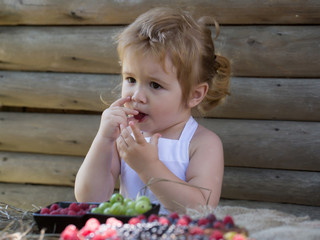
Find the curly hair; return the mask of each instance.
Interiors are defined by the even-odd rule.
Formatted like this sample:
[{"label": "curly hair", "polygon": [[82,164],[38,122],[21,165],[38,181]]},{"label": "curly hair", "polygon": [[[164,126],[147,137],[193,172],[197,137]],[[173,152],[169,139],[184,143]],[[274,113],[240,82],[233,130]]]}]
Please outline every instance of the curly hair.
[{"label": "curly hair", "polygon": [[[151,54],[158,58],[164,69],[165,57],[168,55],[177,71],[177,77],[182,90],[182,101],[187,101],[193,88],[198,84],[206,82],[210,87],[203,101],[197,106],[201,113],[207,112],[222,102],[226,95],[230,94],[229,89],[230,76],[231,72],[230,64],[227,58],[215,54],[215,50],[210,28],[208,27],[207,22],[208,18],[204,17],[196,21],[188,12],[178,9],[165,8],[161,7],[152,9],[141,15],[122,32],[117,37],[118,46],[117,49],[121,63],[124,57],[125,51],[129,49],[136,51],[140,54]],[[217,32],[219,34],[219,24],[214,20]]]}]

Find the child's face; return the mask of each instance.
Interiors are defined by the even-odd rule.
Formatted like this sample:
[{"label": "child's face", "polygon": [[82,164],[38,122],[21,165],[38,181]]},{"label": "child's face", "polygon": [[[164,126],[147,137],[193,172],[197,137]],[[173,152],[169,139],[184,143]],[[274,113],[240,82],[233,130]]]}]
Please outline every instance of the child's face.
[{"label": "child's face", "polygon": [[162,67],[163,65],[157,59],[150,55],[142,56],[138,54],[132,54],[128,50],[122,62],[123,79],[122,92],[122,97],[126,97],[130,96],[133,100],[125,106],[138,110],[140,114],[136,116],[135,121],[137,122],[140,129],[145,132],[145,136],[149,136],[155,133],[160,133],[165,137],[170,137],[172,132],[177,124],[187,120],[190,116],[190,109],[186,107],[186,104],[181,102],[182,96],[182,90],[177,78],[176,71],[171,62],[170,58],[166,56],[165,63],[166,72]]}]

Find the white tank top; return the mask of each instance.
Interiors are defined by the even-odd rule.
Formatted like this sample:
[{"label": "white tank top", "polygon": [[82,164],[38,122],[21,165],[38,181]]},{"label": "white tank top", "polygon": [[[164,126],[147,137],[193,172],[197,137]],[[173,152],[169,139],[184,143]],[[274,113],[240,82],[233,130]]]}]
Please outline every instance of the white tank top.
[{"label": "white tank top", "polygon": [[[190,142],[198,126],[198,124],[193,117],[190,117],[185,126],[178,140],[171,139],[159,138],[158,144],[159,154],[159,159],[164,163],[167,168],[171,171],[179,178],[184,181],[186,180],[186,172],[189,162],[189,148]],[[135,199],[137,195],[144,195],[148,196],[152,203],[159,203],[158,199],[155,196],[148,187],[145,189],[145,185],[133,169],[129,166],[128,166],[124,160],[121,160],[121,176],[120,193],[126,198]],[[169,212],[161,205],[159,214],[166,214]],[[150,137],[146,138],[149,143]]]}]

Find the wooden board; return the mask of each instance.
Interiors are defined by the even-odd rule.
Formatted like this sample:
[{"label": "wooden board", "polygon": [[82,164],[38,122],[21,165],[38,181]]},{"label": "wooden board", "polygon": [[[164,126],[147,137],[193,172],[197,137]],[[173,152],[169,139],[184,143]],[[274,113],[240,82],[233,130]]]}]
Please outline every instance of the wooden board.
[{"label": "wooden board", "polygon": [[[0,51],[0,69],[9,70],[74,72],[95,73],[120,73],[120,68],[116,51],[116,45],[111,38],[123,28],[119,27],[99,27],[93,26],[90,27],[0,27],[0,49],[6,49],[6,51]],[[320,77],[319,58],[320,47],[318,43],[320,36],[320,26],[226,26],[221,28],[221,34],[216,43],[217,52],[229,58],[232,63],[233,76],[276,77]]]},{"label": "wooden board", "polygon": [[307,1],[299,0],[266,1],[262,0],[253,1],[247,0],[233,0],[229,1],[219,0],[196,0],[162,1],[152,0],[134,1],[130,0],[124,1],[93,0],[89,2],[88,1],[78,0],[69,1],[59,0],[52,1],[44,0],[40,2],[34,1],[26,1],[13,0],[9,1],[0,1],[0,7],[1,11],[0,18],[0,24],[5,25],[13,25],[17,24],[30,25],[58,25],[75,24],[87,25],[92,24],[96,25],[103,24],[126,24],[132,22],[137,16],[153,7],[160,6],[171,6],[186,9],[198,17],[203,15],[214,16],[223,24],[312,24],[319,23],[320,19],[319,15],[320,7],[319,1],[315,0],[311,0]]},{"label": "wooden board", "polygon": [[33,154],[27,153],[4,152],[0,152],[0,182],[15,183],[21,183],[42,184],[51,185],[74,186],[75,178],[77,172],[83,160],[83,157],[64,156],[56,155]]},{"label": "wooden board", "polygon": [[[225,171],[222,193],[222,198],[233,199],[253,200],[271,202],[291,203],[316,206],[320,206],[320,195],[319,191],[320,177],[320,173],[316,172],[291,171],[243,168],[233,168],[227,167]],[[75,201],[72,187],[18,184],[0,183],[0,191],[1,201],[11,205],[31,209],[32,205],[41,206],[45,206],[56,201]],[[267,178],[268,184],[265,183]]]},{"label": "wooden board", "polygon": [[[100,99],[100,95],[109,104],[118,99],[121,89],[121,75],[53,73],[25,72],[18,72],[2,71],[0,74],[0,101],[3,106],[73,110],[82,110],[102,112],[108,105],[103,104]],[[231,80],[231,95],[224,104],[216,108],[205,116],[210,117],[253,119],[270,119],[316,121],[320,121],[320,79],[294,79],[272,78],[243,78],[233,77]],[[38,91],[33,91],[35,86]]]},{"label": "wooden board", "polygon": [[320,206],[320,193],[319,189],[320,183],[320,172],[293,171],[275,170],[244,168],[234,168],[230,167],[225,170],[222,191],[222,198],[264,201],[274,202],[291,203],[309,205]]},{"label": "wooden board", "polygon": [[[224,144],[226,166],[238,166],[289,169],[320,171],[319,151],[320,137],[320,122],[278,121],[246,120],[210,119],[204,118],[199,120],[200,123],[217,133],[221,138]],[[84,156],[86,154],[99,126],[100,115],[62,114],[9,113],[4,112],[0,112],[0,150],[4,151],[27,152]]]},{"label": "wooden board", "polygon": [[27,210],[33,210],[37,207],[44,207],[58,201],[75,201],[74,192],[73,187],[64,187],[39,185],[19,184],[0,183],[0,196],[1,202]]}]

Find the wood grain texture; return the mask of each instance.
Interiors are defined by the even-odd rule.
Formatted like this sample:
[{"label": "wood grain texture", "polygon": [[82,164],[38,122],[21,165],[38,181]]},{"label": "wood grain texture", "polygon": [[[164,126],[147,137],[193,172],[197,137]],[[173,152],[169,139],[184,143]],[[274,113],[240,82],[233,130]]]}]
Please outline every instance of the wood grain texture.
[{"label": "wood grain texture", "polygon": [[35,154],[10,152],[0,152],[0,182],[13,183],[23,183],[38,184],[51,185],[74,186],[75,178],[77,172],[83,160],[83,157],[79,157],[56,155]]},{"label": "wood grain texture", "polygon": [[127,0],[118,1],[102,0],[94,0],[90,1],[78,0],[67,1],[61,0],[26,1],[16,0],[0,1],[0,24],[5,25],[86,25],[127,24],[132,22],[137,16],[151,8],[159,6],[164,6],[177,7],[188,10],[197,17],[205,15],[214,16],[221,24],[313,24],[320,23],[320,19],[319,15],[320,7],[319,1],[315,0],[304,1],[300,0],[265,1],[261,0],[252,1],[248,0],[232,0],[228,1],[220,0],[199,0],[195,1],[191,0],[164,1],[150,0],[137,1]]},{"label": "wood grain texture", "polygon": [[41,185],[19,184],[0,183],[0,196],[1,202],[7,203],[7,204],[27,210],[34,210],[35,207],[44,207],[49,205],[55,202],[62,201],[75,201],[74,192],[73,187],[49,186]]},{"label": "wood grain texture", "polygon": [[245,168],[234,168],[230,167],[225,169],[225,173],[223,182],[222,193],[223,198],[264,201],[301,204],[307,205],[320,206],[320,172],[292,171]]},{"label": "wood grain texture", "polygon": [[[224,145],[226,166],[238,166],[281,169],[288,169],[320,171],[319,151],[320,137],[320,122],[278,121],[246,120],[214,119],[204,118],[198,120],[201,124],[215,132],[220,136]],[[27,152],[84,156],[87,152],[96,133],[99,125],[100,115],[60,114],[11,113],[0,112],[0,150],[4,151]]]},{"label": "wood grain texture", "polygon": [[[11,70],[68,72],[99,73],[120,73],[120,68],[116,51],[116,46],[112,37],[122,29],[121,27],[101,27],[93,26],[90,27],[0,27],[0,49],[6,49],[0,52],[0,69]],[[227,57],[231,61],[233,76],[270,77],[320,77],[319,57],[320,47],[318,43],[320,38],[320,26],[222,26],[220,36],[216,43],[216,52]]]},{"label": "wood grain texture", "polygon": [[[121,75],[97,74],[78,74],[56,73],[22,72],[1,71],[0,74],[0,102],[2,106],[26,107],[33,108],[75,110],[83,110],[101,112],[119,97],[121,89]],[[273,78],[243,78],[233,77],[231,80],[231,96],[227,97],[226,102],[220,106],[207,113],[206,117],[254,119],[316,121],[320,121],[320,79],[295,79]],[[109,104],[103,104],[100,99],[100,95]]]}]

